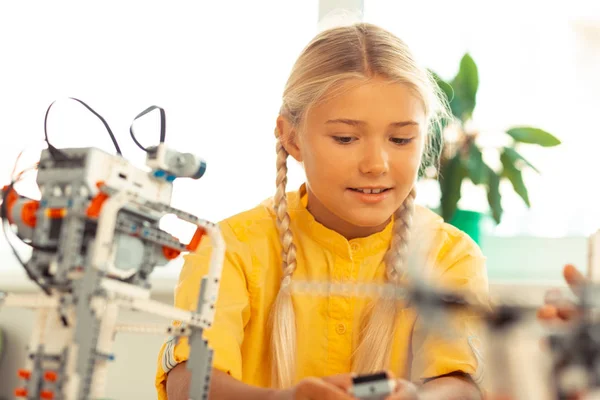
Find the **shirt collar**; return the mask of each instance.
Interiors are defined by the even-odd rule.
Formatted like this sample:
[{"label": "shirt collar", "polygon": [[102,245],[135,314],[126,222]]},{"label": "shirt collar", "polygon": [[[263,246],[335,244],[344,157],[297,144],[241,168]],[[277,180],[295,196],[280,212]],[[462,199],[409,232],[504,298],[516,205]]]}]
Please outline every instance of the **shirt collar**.
[{"label": "shirt collar", "polygon": [[338,255],[348,259],[361,258],[381,252],[385,251],[389,247],[393,225],[392,221],[381,231],[365,237],[348,240],[340,234],[326,227],[317,221],[307,208],[308,199],[306,187],[306,184],[302,184],[299,190],[295,192],[290,192],[287,194],[288,204],[288,209],[293,226],[295,226],[325,247],[332,250]]}]

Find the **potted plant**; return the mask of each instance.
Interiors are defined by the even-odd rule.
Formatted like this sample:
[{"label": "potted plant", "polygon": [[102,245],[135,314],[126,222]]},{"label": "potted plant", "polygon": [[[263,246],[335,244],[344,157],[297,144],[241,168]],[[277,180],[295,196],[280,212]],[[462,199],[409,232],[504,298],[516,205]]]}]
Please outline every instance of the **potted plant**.
[{"label": "potted plant", "polygon": [[475,108],[479,81],[477,65],[468,53],[462,57],[457,75],[449,81],[444,81],[435,72],[431,71],[441,90],[446,96],[453,118],[449,120],[444,120],[434,134],[438,136],[436,142],[441,143],[439,168],[428,178],[438,179],[441,195],[439,213],[445,220],[468,233],[478,244],[480,237],[480,222],[483,215],[477,212],[458,209],[458,203],[461,197],[461,187],[464,180],[468,179],[476,185],[483,185],[487,193],[487,200],[494,222],[500,223],[503,212],[501,203],[500,182],[506,178],[510,181],[514,190],[522,199],[526,205],[530,207],[528,192],[522,173],[527,167],[539,173],[537,169],[518,152],[518,147],[524,143],[546,147],[558,146],[561,142],[553,135],[541,129],[529,126],[514,126],[504,132],[508,135],[509,143],[495,148],[501,168],[494,170],[484,161],[482,145],[478,141],[479,132],[468,128]]}]

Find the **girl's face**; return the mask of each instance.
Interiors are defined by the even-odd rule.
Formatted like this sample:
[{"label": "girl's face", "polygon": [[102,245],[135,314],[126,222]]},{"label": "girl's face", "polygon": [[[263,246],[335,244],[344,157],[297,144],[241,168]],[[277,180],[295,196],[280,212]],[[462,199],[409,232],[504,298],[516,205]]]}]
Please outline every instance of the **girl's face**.
[{"label": "girl's face", "polygon": [[350,239],[369,235],[383,229],[394,212],[400,207],[416,181],[424,146],[425,118],[424,110],[419,101],[406,86],[377,77],[366,82],[355,80],[343,82],[340,94],[321,102],[310,109],[300,131],[296,131],[282,116],[278,120],[278,126],[289,154],[303,164],[307,178],[308,208],[317,221]]}]

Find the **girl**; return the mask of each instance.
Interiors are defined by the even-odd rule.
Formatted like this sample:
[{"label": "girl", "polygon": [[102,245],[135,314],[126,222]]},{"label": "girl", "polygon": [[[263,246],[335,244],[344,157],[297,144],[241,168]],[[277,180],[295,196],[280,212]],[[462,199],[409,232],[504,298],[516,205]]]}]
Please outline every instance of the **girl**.
[{"label": "girl", "polygon": [[[217,399],[352,399],[347,393],[352,373],[366,373],[386,370],[403,379],[394,398],[478,398],[481,394],[472,379],[482,368],[475,345],[476,325],[465,315],[452,320],[455,334],[451,340],[427,329],[415,310],[389,299],[368,300],[333,294],[322,296],[292,292],[293,283],[304,279],[351,283],[372,282],[405,283],[409,238],[427,238],[428,275],[440,284],[484,297],[488,294],[484,258],[476,245],[466,235],[446,224],[435,213],[414,204],[415,186],[420,168],[431,162],[430,130],[447,111],[428,72],[417,65],[405,44],[387,31],[369,24],[362,23],[323,31],[310,42],[296,61],[284,91],[275,132],[277,140],[277,191],[272,200],[220,222],[227,248],[214,324],[204,335],[215,352],[210,396]],[[156,383],[160,399],[185,399],[190,375],[184,366],[190,348],[185,340],[176,343],[168,340],[160,351]],[[193,310],[196,306],[200,279],[207,271],[211,244],[205,240],[196,253],[187,255],[174,298],[177,307]],[[302,163],[307,181],[298,191],[286,192],[287,155]]]}]

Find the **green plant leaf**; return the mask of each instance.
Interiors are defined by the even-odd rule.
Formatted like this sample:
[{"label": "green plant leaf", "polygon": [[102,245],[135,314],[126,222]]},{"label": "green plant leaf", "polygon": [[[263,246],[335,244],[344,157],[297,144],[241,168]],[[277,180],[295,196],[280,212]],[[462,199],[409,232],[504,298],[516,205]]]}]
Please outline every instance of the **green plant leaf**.
[{"label": "green plant leaf", "polygon": [[487,194],[488,202],[490,206],[492,213],[493,218],[496,223],[500,223],[503,212],[501,201],[501,196],[499,188],[500,181],[500,177],[491,168],[486,165],[486,169],[488,177],[487,182]]},{"label": "green plant leaf", "polygon": [[530,207],[530,202],[528,197],[528,193],[527,189],[523,180],[522,173],[514,164],[513,160],[510,158],[503,152],[500,157],[501,162],[503,166],[503,171],[502,175],[508,178],[512,185],[515,191],[523,200],[528,207]]},{"label": "green plant leaf", "polygon": [[540,171],[527,160],[513,148],[509,147],[504,147],[502,151],[501,157],[504,156],[508,158],[513,165],[519,169],[518,164],[520,163],[524,163],[538,173],[540,173]]},{"label": "green plant leaf", "polygon": [[487,175],[485,165],[483,160],[481,151],[474,142],[470,142],[468,155],[465,164],[467,171],[468,176],[475,185],[484,184],[487,180]]},{"label": "green plant leaf", "polygon": [[561,144],[560,140],[551,134],[541,129],[530,127],[514,127],[505,132],[512,137],[515,141],[524,143],[535,144],[545,147],[550,147],[555,146]]},{"label": "green plant leaf", "polygon": [[456,155],[442,164],[440,170],[439,178],[441,193],[441,211],[443,219],[447,222],[451,220],[455,213],[457,208],[457,204],[461,196],[461,188],[462,182],[466,175],[466,172],[460,158],[460,154],[456,154]]},{"label": "green plant leaf", "polygon": [[458,73],[450,83],[454,91],[455,95],[450,104],[453,114],[463,122],[467,120],[471,117],[476,105],[476,99],[479,83],[478,70],[475,62],[467,52],[461,59]]},{"label": "green plant leaf", "polygon": [[440,89],[446,96],[448,102],[449,104],[454,97],[454,91],[452,87],[449,83],[445,81],[437,75],[434,71],[430,70],[429,71]]}]

